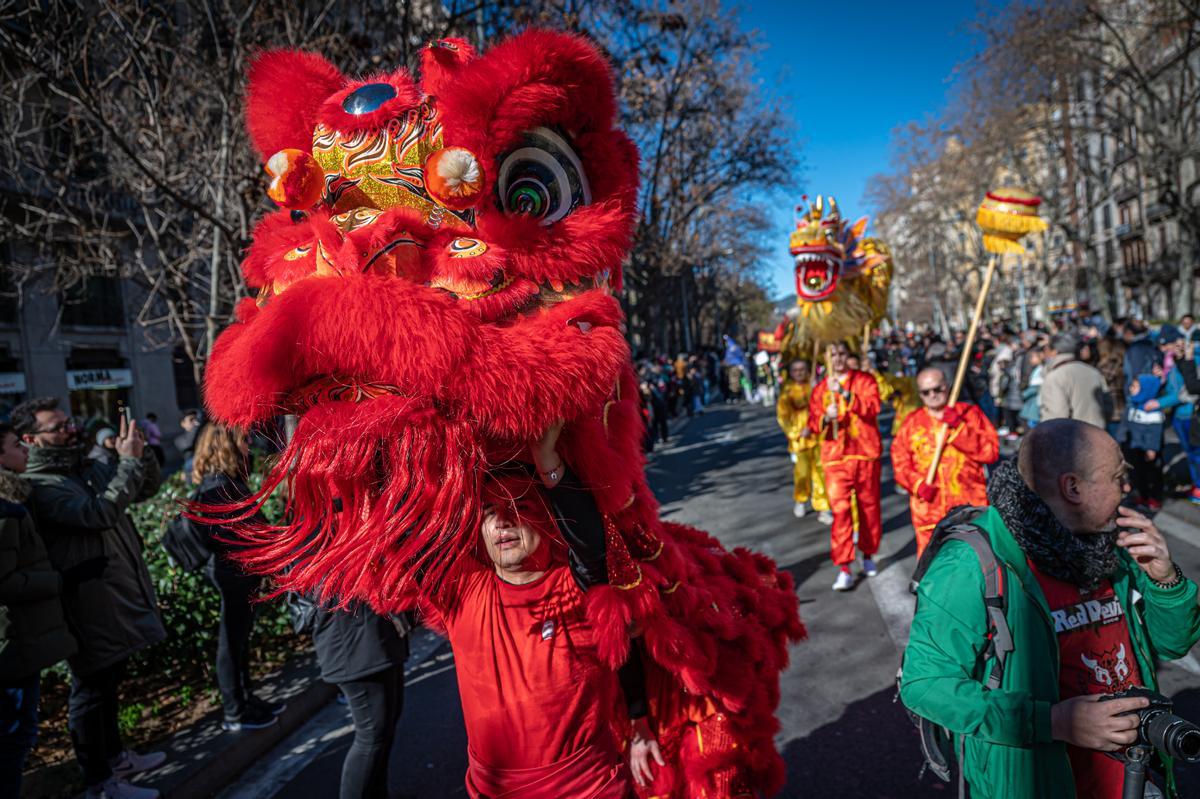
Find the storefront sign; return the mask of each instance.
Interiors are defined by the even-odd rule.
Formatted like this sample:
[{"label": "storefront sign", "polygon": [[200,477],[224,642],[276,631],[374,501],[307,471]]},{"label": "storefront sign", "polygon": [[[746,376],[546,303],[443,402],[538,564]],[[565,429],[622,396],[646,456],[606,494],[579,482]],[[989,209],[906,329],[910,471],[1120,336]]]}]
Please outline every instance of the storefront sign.
[{"label": "storefront sign", "polygon": [[26,391],[26,382],[24,373],[15,372],[13,373],[0,373],[0,394],[24,394]]},{"label": "storefront sign", "polygon": [[129,387],[133,386],[131,370],[123,368],[96,368],[98,369],[75,370],[66,371],[68,390],[93,389],[112,389],[124,387]]}]

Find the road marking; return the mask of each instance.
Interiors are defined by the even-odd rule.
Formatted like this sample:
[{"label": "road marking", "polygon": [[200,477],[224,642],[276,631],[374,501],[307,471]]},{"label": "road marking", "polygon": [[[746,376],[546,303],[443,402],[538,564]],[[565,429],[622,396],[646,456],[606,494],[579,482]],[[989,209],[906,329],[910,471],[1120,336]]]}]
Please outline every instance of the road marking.
[{"label": "road marking", "polygon": [[866,581],[898,654],[902,653],[908,642],[910,629],[915,609],[915,598],[909,591],[909,580],[906,568],[899,563],[895,563],[880,571],[875,578],[867,578]]},{"label": "road marking", "polygon": [[353,733],[353,724],[349,720],[348,708],[332,701],[328,706],[282,741],[238,780],[217,795],[217,799],[269,799],[293,779],[298,773],[319,756],[337,739]]},{"label": "road marking", "polygon": [[1165,665],[1177,667],[1193,675],[1200,675],[1200,663],[1194,654],[1188,653],[1183,657],[1178,659],[1165,662]]}]

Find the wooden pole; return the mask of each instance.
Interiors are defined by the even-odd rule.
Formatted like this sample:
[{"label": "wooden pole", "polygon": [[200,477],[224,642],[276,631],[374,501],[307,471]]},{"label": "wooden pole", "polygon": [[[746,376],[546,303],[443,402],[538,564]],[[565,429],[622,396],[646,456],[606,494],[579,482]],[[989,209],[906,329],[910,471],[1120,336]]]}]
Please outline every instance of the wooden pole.
[{"label": "wooden pole", "polygon": [[869,355],[870,334],[871,326],[870,321],[864,325],[863,339],[861,351],[861,358],[865,369],[866,368]]},{"label": "wooden pole", "polygon": [[[826,399],[830,397],[831,387],[833,379],[832,370],[832,359],[830,350],[832,346],[826,346],[826,354],[825,358],[826,366]],[[833,436],[836,440],[839,432],[839,428],[836,416],[832,421]]]},{"label": "wooden pole", "polygon": [[810,375],[810,385],[815,387],[817,380],[817,370],[820,357],[820,341],[814,341],[813,348],[813,354],[811,362]]},{"label": "wooden pole", "polygon": [[[969,363],[978,328],[990,287],[1000,256],[993,253],[990,258],[961,355],[959,361],[952,389],[946,407],[951,407],[957,402]],[[932,485],[944,450],[949,427],[944,423],[939,428],[934,455],[925,479],[926,485]]]}]

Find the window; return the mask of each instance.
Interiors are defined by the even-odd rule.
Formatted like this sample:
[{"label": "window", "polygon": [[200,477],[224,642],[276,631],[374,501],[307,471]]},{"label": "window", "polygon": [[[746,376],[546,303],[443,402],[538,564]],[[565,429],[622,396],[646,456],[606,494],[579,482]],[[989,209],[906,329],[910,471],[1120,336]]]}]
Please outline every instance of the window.
[{"label": "window", "polygon": [[1103,228],[1106,230],[1111,230],[1112,226],[1112,218],[1111,205],[1106,202],[1103,206],[1102,210],[1103,222]]},{"label": "window", "polygon": [[120,283],[116,278],[100,277],[87,278],[61,294],[60,299],[62,306],[62,321],[65,326],[80,326],[124,327],[125,317]]},{"label": "window", "polygon": [[1113,241],[1111,239],[1107,241],[1106,240],[1104,249],[1105,253],[1105,264],[1113,264],[1116,259],[1116,249]]}]

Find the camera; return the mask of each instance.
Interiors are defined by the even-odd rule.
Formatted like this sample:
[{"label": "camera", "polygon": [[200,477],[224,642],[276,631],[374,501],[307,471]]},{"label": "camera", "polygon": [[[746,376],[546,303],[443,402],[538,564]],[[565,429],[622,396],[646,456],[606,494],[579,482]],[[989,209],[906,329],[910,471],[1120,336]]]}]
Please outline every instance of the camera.
[{"label": "camera", "polygon": [[1173,714],[1173,701],[1158,693],[1142,687],[1132,687],[1123,691],[1103,696],[1100,701],[1127,698],[1146,698],[1151,702],[1148,706],[1139,710],[1138,741],[1134,746],[1151,747],[1174,759],[1189,763],[1200,762],[1200,727]]}]

